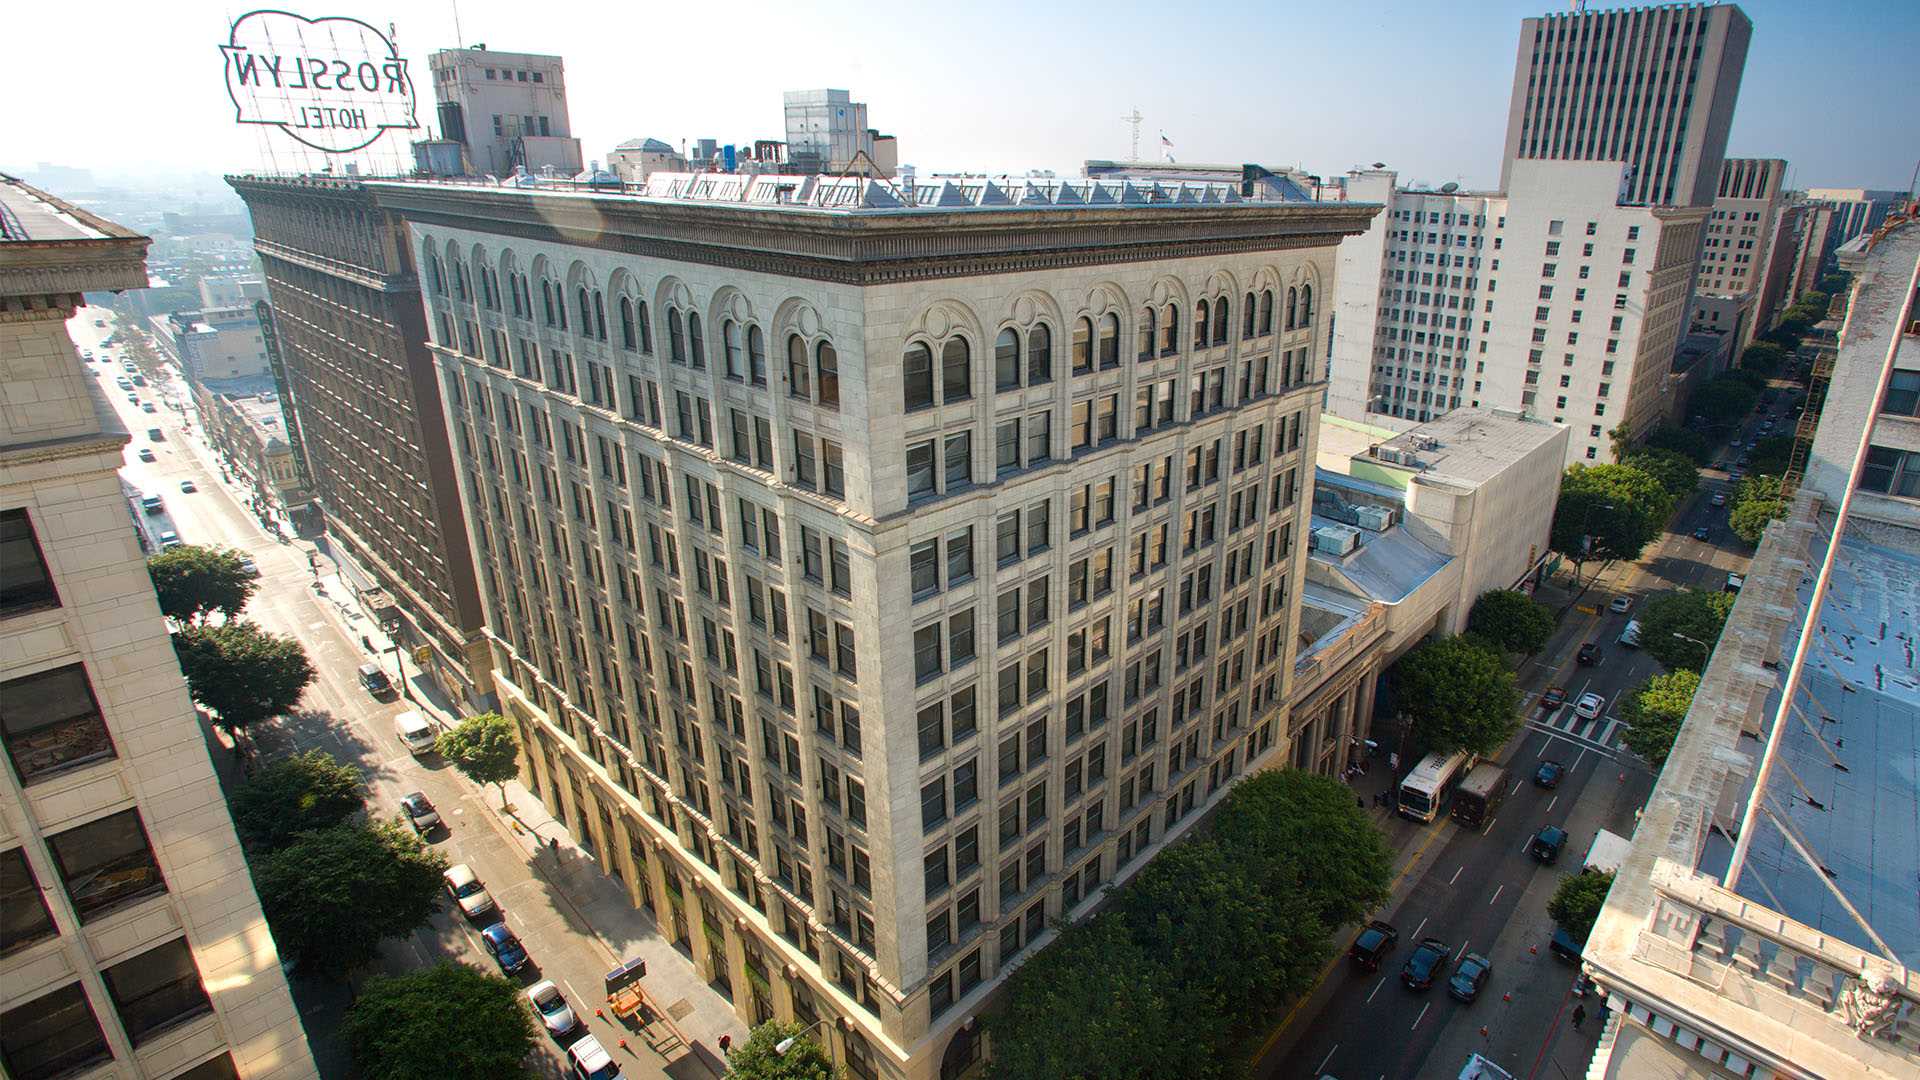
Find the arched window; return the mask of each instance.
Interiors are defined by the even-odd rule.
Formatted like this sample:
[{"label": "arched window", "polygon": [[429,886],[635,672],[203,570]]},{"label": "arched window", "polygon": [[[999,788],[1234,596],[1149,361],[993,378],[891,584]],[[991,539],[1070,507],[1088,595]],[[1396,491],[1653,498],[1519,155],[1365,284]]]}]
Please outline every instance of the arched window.
[{"label": "arched window", "polygon": [[625,349],[634,350],[637,346],[637,338],[632,299],[623,295],[619,299],[617,311],[621,335],[621,344]]},{"label": "arched window", "polygon": [[924,343],[914,343],[907,348],[903,356],[903,408],[908,411],[932,407],[934,403],[933,372],[933,353]]},{"label": "arched window", "polygon": [[446,295],[446,290],[440,258],[436,255],[429,253],[427,263],[430,284],[435,294]]},{"label": "arched window", "polygon": [[1138,357],[1143,360],[1150,358],[1154,354],[1157,334],[1157,321],[1155,309],[1150,305],[1141,310],[1138,339],[1139,340]]},{"label": "arched window", "polygon": [[554,310],[557,317],[558,327],[563,330],[568,329],[568,309],[565,302],[564,286],[556,285],[554,289]]},{"label": "arched window", "polygon": [[1215,302],[1213,316],[1212,337],[1214,345],[1221,345],[1227,342],[1230,322],[1229,301],[1227,297],[1220,297]]},{"label": "arched window", "polygon": [[1110,368],[1118,365],[1120,324],[1116,313],[1108,312],[1101,321],[1099,344],[1099,358],[1102,368]]},{"label": "arched window", "polygon": [[1313,314],[1312,309],[1312,289],[1310,284],[1301,286],[1301,300],[1300,327],[1305,328],[1311,328]]},{"label": "arched window", "polygon": [[678,308],[670,305],[667,310],[667,320],[668,324],[670,361],[677,364],[686,364],[686,349],[682,316]]},{"label": "arched window", "polygon": [[970,367],[970,351],[968,343],[964,337],[955,336],[947,340],[942,350],[942,393],[943,403],[950,403],[967,399],[971,394]]},{"label": "arched window", "polygon": [[822,340],[816,347],[816,383],[818,390],[818,400],[821,405],[835,408],[839,407],[840,401],[837,360],[837,352],[829,342]]},{"label": "arched window", "polygon": [[593,337],[593,315],[589,291],[583,286],[577,289],[577,308],[582,336]]},{"label": "arched window", "polygon": [[1092,324],[1090,319],[1083,317],[1075,321],[1071,341],[1071,369],[1073,374],[1081,374],[1092,370]]},{"label": "arched window", "polygon": [[1051,329],[1046,323],[1037,323],[1029,332],[1027,341],[1028,357],[1028,385],[1042,384],[1051,381]]},{"label": "arched window", "polygon": [[1298,288],[1290,287],[1287,292],[1285,329],[1290,331],[1296,328],[1297,322],[1298,300]]},{"label": "arched window", "polygon": [[598,290],[594,290],[592,295],[594,320],[593,319],[594,335],[597,339],[604,342],[608,339],[605,313],[604,294]]},{"label": "arched window", "polygon": [[641,350],[649,354],[653,352],[650,323],[647,306],[644,300],[636,302],[640,346]]},{"label": "arched window", "polygon": [[998,390],[1017,389],[1020,385],[1020,345],[1018,333],[1011,327],[1002,330],[996,338],[995,351],[995,385]]},{"label": "arched window", "polygon": [[1195,328],[1194,335],[1194,348],[1205,348],[1208,342],[1207,338],[1209,327],[1209,316],[1210,308],[1207,300],[1203,299],[1196,302],[1194,321]]},{"label": "arched window", "polygon": [[744,378],[739,327],[732,319],[723,320],[722,331],[723,349],[725,356],[726,374],[732,378]]},{"label": "arched window", "polygon": [[1163,308],[1162,343],[1161,349],[1163,356],[1178,352],[1178,309],[1176,305],[1170,302]]},{"label": "arched window", "polygon": [[691,366],[698,369],[704,369],[706,360],[701,322],[697,313],[689,312],[687,318],[689,353]]},{"label": "arched window", "polygon": [[1256,296],[1250,292],[1246,294],[1243,322],[1243,339],[1249,339],[1256,336]]},{"label": "arched window", "polygon": [[549,326],[555,325],[556,321],[553,291],[551,283],[543,278],[543,308],[545,323]]},{"label": "arched window", "polygon": [[787,348],[789,391],[790,396],[808,399],[812,397],[807,345],[799,335],[790,335]]},{"label": "arched window", "polygon": [[767,364],[763,334],[758,326],[750,324],[747,331],[747,345],[750,380],[753,385],[765,387],[767,380]]},{"label": "arched window", "polygon": [[1273,329],[1273,307],[1274,295],[1272,289],[1266,289],[1261,293],[1260,308],[1260,319],[1259,332],[1263,335],[1271,333]]}]

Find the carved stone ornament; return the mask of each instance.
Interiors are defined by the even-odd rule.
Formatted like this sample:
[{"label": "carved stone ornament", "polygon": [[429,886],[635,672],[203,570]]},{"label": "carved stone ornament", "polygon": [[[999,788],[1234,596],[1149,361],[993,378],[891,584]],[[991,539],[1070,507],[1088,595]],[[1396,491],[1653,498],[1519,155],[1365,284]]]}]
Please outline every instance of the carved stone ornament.
[{"label": "carved stone ornament", "polygon": [[1898,992],[1899,984],[1892,974],[1883,970],[1876,970],[1870,965],[1863,965],[1860,975],[1849,980],[1840,996],[1839,1005],[1846,1021],[1860,1037],[1886,1037],[1903,1009],[1903,1002]]}]

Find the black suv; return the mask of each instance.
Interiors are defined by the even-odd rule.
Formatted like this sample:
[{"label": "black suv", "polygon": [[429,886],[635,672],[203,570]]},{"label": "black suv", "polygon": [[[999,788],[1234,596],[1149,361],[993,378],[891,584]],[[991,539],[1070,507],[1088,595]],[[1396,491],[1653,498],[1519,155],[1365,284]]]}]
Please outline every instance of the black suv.
[{"label": "black suv", "polygon": [[1591,666],[1597,664],[1600,656],[1600,645],[1596,642],[1585,642],[1578,648],[1576,659],[1578,664],[1585,666]]},{"label": "black suv", "polygon": [[1370,972],[1378,970],[1385,955],[1397,945],[1397,930],[1389,924],[1378,920],[1371,920],[1362,930],[1351,945],[1348,955],[1355,966]]},{"label": "black suv", "polygon": [[1439,939],[1430,937],[1422,940],[1403,966],[1401,981],[1410,990],[1423,991],[1431,988],[1437,975],[1444,969],[1452,953],[1451,946]]}]

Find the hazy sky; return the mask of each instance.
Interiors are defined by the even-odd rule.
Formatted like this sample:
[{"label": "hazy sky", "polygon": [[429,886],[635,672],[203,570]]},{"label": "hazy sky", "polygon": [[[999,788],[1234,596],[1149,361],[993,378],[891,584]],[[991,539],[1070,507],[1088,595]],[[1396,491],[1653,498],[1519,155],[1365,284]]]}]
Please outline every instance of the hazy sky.
[{"label": "hazy sky", "polygon": [[[631,136],[736,142],[783,137],[782,90],[832,86],[868,103],[870,124],[900,137],[901,160],[926,170],[1077,170],[1083,158],[1127,156],[1131,108],[1144,114],[1141,156],[1155,156],[1163,129],[1181,161],[1291,163],[1328,175],[1380,160],[1410,179],[1488,187],[1496,180],[1520,18],[1562,8],[1544,0],[1442,4],[1359,0],[1218,7],[1123,3],[762,3],[752,0],[677,4],[463,0],[458,13],[466,42],[565,56],[574,129],[591,159]],[[218,50],[231,18],[252,8],[190,0],[92,0],[63,17],[14,18],[0,75],[0,167],[29,168],[43,161],[114,171],[229,171],[268,167],[258,132],[235,127]],[[1920,150],[1919,24],[1910,0],[1756,0],[1742,5],[1755,24],[1729,154],[1788,158],[1790,185],[1906,188]],[[456,42],[452,0],[280,0],[306,16],[351,15],[382,27],[391,22],[431,111],[425,55]]]}]

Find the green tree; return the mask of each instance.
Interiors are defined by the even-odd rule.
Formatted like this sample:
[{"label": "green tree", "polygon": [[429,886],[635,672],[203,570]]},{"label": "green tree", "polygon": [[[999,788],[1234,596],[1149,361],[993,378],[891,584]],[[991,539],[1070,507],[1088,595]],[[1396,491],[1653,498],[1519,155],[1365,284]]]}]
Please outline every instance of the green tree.
[{"label": "green tree", "polygon": [[1705,435],[1692,429],[1671,425],[1664,425],[1650,430],[1641,442],[1647,448],[1670,450],[1678,453],[1692,461],[1697,466],[1704,467],[1713,460],[1713,446]]},{"label": "green tree", "polygon": [[518,776],[519,742],[514,722],[497,713],[485,713],[465,718],[451,729],[436,736],[436,750],[475,783],[495,785],[501,794],[503,810],[508,805],[503,783]]},{"label": "green tree", "polygon": [[1766,475],[1777,477],[1786,473],[1795,440],[1791,435],[1777,435],[1758,440],[1757,444],[1749,453],[1748,467],[1755,476]]},{"label": "green tree", "polygon": [[1154,1080],[1174,1076],[1218,1080],[1229,1074],[1225,1054],[1230,1013],[1224,1010],[1183,1011],[1184,996],[1162,961],[1133,940],[1123,919],[1102,916],[1064,929],[1054,943],[1027,961],[1008,981],[1003,1009],[987,1021],[995,1049],[986,1071],[991,1080]]},{"label": "green tree", "polygon": [[1699,481],[1699,470],[1689,458],[1679,452],[1654,448],[1642,448],[1631,453],[1625,464],[1652,475],[1677,504],[1695,492]]},{"label": "green tree", "polygon": [[220,726],[233,733],[293,709],[316,673],[301,645],[292,638],[272,634],[249,621],[234,620],[217,626],[191,625],[174,634],[174,645],[193,700],[213,713]]},{"label": "green tree", "polygon": [[240,837],[255,849],[270,850],[282,847],[297,834],[336,826],[364,807],[360,773],[317,748],[274,761],[258,771],[234,792],[231,799],[232,815]]},{"label": "green tree", "polygon": [[1718,428],[1730,427],[1740,422],[1752,411],[1758,400],[1758,390],[1748,382],[1731,373],[1714,378],[1694,390],[1690,403],[1691,413],[1704,419],[1711,426]]},{"label": "green tree", "polygon": [[381,820],[370,825],[343,824],[296,837],[292,843],[255,863],[255,884],[279,952],[306,970],[338,977],[373,959],[382,940],[402,936],[425,924],[438,905],[446,859],[397,822]]},{"label": "green tree", "polygon": [[1546,647],[1555,627],[1555,620],[1551,610],[1528,595],[1516,590],[1497,589],[1485,592],[1476,601],[1470,612],[1467,626],[1468,632],[1479,636],[1512,653],[1532,654]]},{"label": "green tree", "polygon": [[[739,1080],[837,1080],[844,1075],[816,1042],[804,1024],[769,1021],[753,1028],[746,1041],[733,1047],[726,1057],[727,1077]],[[787,1039],[794,1040],[784,1055],[777,1051],[778,1044]]]},{"label": "green tree", "polygon": [[1768,523],[1785,516],[1788,502],[1781,496],[1782,480],[1777,476],[1753,476],[1744,481],[1736,493],[1729,514],[1729,526],[1736,536],[1751,545],[1758,545]]},{"label": "green tree", "polygon": [[1594,559],[1637,559],[1648,544],[1660,535],[1673,509],[1673,498],[1655,476],[1630,465],[1602,465],[1590,467],[1576,464],[1565,473],[1551,533],[1551,547],[1579,565]]},{"label": "green tree", "polygon": [[1584,871],[1564,877],[1548,904],[1548,913],[1569,935],[1584,945],[1603,905],[1614,878],[1614,873]]},{"label": "green tree", "polygon": [[1247,861],[1270,891],[1290,891],[1307,896],[1320,923],[1329,928],[1354,921],[1386,899],[1393,855],[1380,831],[1354,803],[1351,789],[1331,778],[1288,767],[1260,772],[1239,783],[1215,812],[1212,834],[1224,849]]},{"label": "green tree", "polygon": [[1622,421],[1607,432],[1610,443],[1610,455],[1612,463],[1618,463],[1623,461],[1629,452],[1632,438],[1631,429],[1626,421]]},{"label": "green tree", "polygon": [[508,980],[461,963],[443,962],[424,969],[369,979],[345,1014],[343,1025],[360,1080],[437,1080],[444,1077],[509,1077],[526,1075],[524,1061],[537,1042],[532,1020],[520,999],[520,989]]},{"label": "green tree", "polygon": [[230,619],[237,616],[257,589],[257,574],[245,568],[238,553],[231,550],[195,545],[183,545],[149,556],[147,564],[163,614],[182,625],[198,624],[215,611]]},{"label": "green tree", "polygon": [[1703,670],[1711,651],[1698,643],[1716,643],[1735,600],[1732,593],[1683,589],[1653,596],[1645,602],[1638,617],[1643,627],[1643,647],[1670,669]]},{"label": "green tree", "polygon": [[1397,662],[1393,670],[1397,697],[1413,720],[1416,736],[1436,753],[1465,749],[1478,754],[1491,754],[1505,742],[1517,725],[1518,693],[1513,675],[1498,653],[1467,638],[1455,637],[1432,640],[1416,648]]},{"label": "green tree", "polygon": [[1851,278],[1848,274],[1840,272],[1823,275],[1817,283],[1817,289],[1828,296],[1843,295],[1850,291]]},{"label": "green tree", "polygon": [[1657,770],[1663,767],[1702,678],[1698,673],[1683,668],[1652,678],[1627,696],[1621,706],[1622,719],[1630,726],[1620,736],[1626,747],[1647,761]]},{"label": "green tree", "polygon": [[1790,352],[1778,343],[1761,340],[1749,345],[1741,355],[1740,366],[1744,369],[1758,372],[1767,375],[1777,375],[1790,359]]}]

